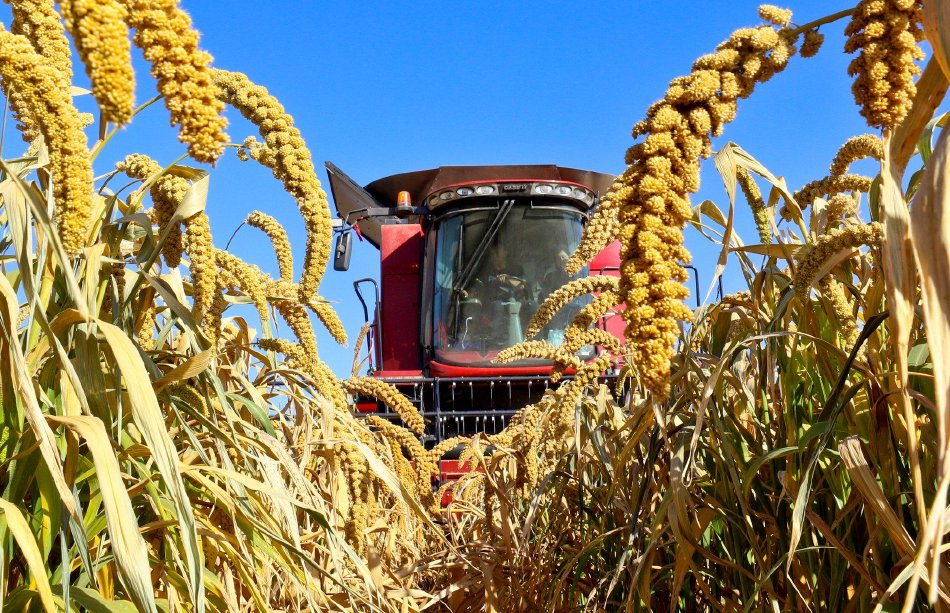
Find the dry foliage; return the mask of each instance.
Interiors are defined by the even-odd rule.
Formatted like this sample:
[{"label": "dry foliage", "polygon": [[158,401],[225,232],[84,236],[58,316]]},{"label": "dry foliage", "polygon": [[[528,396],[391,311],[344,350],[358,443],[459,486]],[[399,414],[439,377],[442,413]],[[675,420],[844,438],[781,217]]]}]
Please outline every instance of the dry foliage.
[{"label": "dry foliage", "polygon": [[[551,295],[532,330],[578,293],[600,292],[568,329],[563,347],[527,341],[506,356],[544,355],[578,371],[536,404],[523,408],[500,435],[454,439],[427,451],[417,437],[422,419],[408,401],[373,379],[339,381],[319,357],[308,309],[341,340],[346,337],[331,307],[315,294],[329,251],[329,209],[302,136],[277,101],[243,75],[213,70],[188,19],[174,1],[67,2],[63,9],[104,116],[122,122],[137,113],[120,87],[129,26],[160,78],[159,87],[193,157],[215,159],[226,143],[219,108],[234,104],[265,139],[232,147],[268,167],[296,200],[309,234],[303,275],[294,282],[289,242],[278,221],[257,211],[247,221],[270,236],[282,271],[278,280],[214,245],[204,211],[209,172],[132,156],[95,182],[87,169],[106,152],[116,126],[98,125],[100,138],[90,148],[67,90],[71,72],[64,32],[50,3],[11,0],[16,20],[0,34],[0,83],[29,146],[21,157],[0,160],[0,400],[0,605],[16,609],[73,610],[535,610],[742,609],[861,610],[950,604],[950,568],[943,550],[950,475],[950,328],[947,116],[932,117],[947,89],[945,33],[938,26],[949,4],[893,0],[863,0],[854,8],[796,27],[788,11],[767,5],[759,13],[768,24],[739,31],[671,87],[636,130],[646,138],[628,152],[628,168],[608,195],[572,265],[615,238],[625,239],[623,278],[576,282]],[[857,101],[884,137],[851,139],[831,163],[832,173],[794,191],[734,143],[724,145],[713,159],[728,188],[728,213],[708,201],[690,209],[699,163],[752,88],[785,67],[800,36],[810,58],[822,41],[818,26],[850,18]],[[691,312],[682,305],[680,231],[689,222],[710,239],[738,263],[749,288]],[[622,355],[581,363],[573,351],[583,343],[610,344],[589,327],[626,298],[640,295]],[[431,480],[441,454],[458,444],[475,471],[451,484],[453,503],[443,509]],[[408,427],[352,416],[346,392],[370,393],[397,409]],[[760,241],[746,246],[732,227],[739,192],[747,199]],[[621,399],[596,381],[613,359],[625,364]],[[921,31],[931,37],[936,56],[914,81]],[[880,160],[877,178],[845,174],[859,156]],[[259,322],[227,313],[232,304],[254,304]],[[287,325],[295,338],[276,338],[274,317]]]}]

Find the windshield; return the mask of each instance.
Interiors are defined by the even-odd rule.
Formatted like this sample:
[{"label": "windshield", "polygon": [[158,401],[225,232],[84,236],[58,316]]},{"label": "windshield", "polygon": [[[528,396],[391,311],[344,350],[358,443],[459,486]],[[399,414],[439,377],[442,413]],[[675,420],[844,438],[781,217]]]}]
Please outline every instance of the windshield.
[{"label": "windshield", "polygon": [[[537,308],[549,293],[571,280],[563,271],[564,264],[579,242],[583,228],[582,214],[575,210],[561,206],[518,203],[509,200],[500,202],[498,207],[463,211],[446,217],[438,223],[435,265],[435,281],[433,342],[436,360],[446,363],[491,367],[490,361],[498,351],[524,340],[524,331]],[[536,338],[559,344],[563,337],[563,331],[589,298],[581,298],[563,308]],[[587,275],[586,269],[577,276]]]}]

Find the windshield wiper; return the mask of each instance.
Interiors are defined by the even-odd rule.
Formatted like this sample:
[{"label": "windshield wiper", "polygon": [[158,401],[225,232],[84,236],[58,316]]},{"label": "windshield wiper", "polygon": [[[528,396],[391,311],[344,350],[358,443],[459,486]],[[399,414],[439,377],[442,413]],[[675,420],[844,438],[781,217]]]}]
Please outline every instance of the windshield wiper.
[{"label": "windshield wiper", "polygon": [[[454,289],[457,294],[461,294],[469,284],[479,263],[480,263],[488,249],[489,244],[497,234],[499,229],[515,203],[514,198],[503,201],[485,233],[480,240],[471,258],[460,274],[459,280]],[[463,247],[459,245],[460,253]]]}]

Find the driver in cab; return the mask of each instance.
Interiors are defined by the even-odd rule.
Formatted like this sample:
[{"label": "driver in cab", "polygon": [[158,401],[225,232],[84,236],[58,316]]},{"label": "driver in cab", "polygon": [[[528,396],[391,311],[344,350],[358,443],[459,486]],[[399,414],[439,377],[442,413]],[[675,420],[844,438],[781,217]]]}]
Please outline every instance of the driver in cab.
[{"label": "driver in cab", "polygon": [[485,281],[485,287],[489,294],[488,298],[510,298],[517,294],[520,298],[526,291],[523,268],[519,263],[509,262],[508,251],[504,244],[496,242],[490,246],[488,262],[483,274]]},{"label": "driver in cab", "polygon": [[[480,327],[494,338],[499,347],[507,346],[521,341],[521,320],[520,306],[525,303],[529,295],[529,291],[521,264],[511,261],[506,246],[499,242],[494,242],[489,249],[488,259],[480,275],[482,309],[479,320]],[[511,327],[511,323],[516,323],[516,328]]]}]

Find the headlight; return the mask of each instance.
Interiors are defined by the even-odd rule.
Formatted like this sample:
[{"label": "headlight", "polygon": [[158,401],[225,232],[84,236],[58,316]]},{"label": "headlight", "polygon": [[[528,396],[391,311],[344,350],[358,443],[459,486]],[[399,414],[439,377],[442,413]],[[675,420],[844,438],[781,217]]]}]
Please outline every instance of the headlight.
[{"label": "headlight", "polygon": [[456,192],[459,196],[463,197],[472,195],[475,191],[470,187],[461,187],[456,190]]},{"label": "headlight", "polygon": [[443,200],[449,200],[455,197],[455,193],[451,191],[447,191],[442,193],[441,192],[440,199]]},{"label": "headlight", "polygon": [[554,190],[553,186],[546,184],[540,184],[535,186],[534,191],[540,194],[550,194]]},{"label": "headlight", "polygon": [[493,185],[480,185],[475,188],[475,192],[480,195],[486,195],[494,193],[495,189]]},{"label": "headlight", "polygon": [[573,188],[566,185],[560,185],[555,188],[555,193],[559,195],[564,195],[564,196],[572,194]]}]

